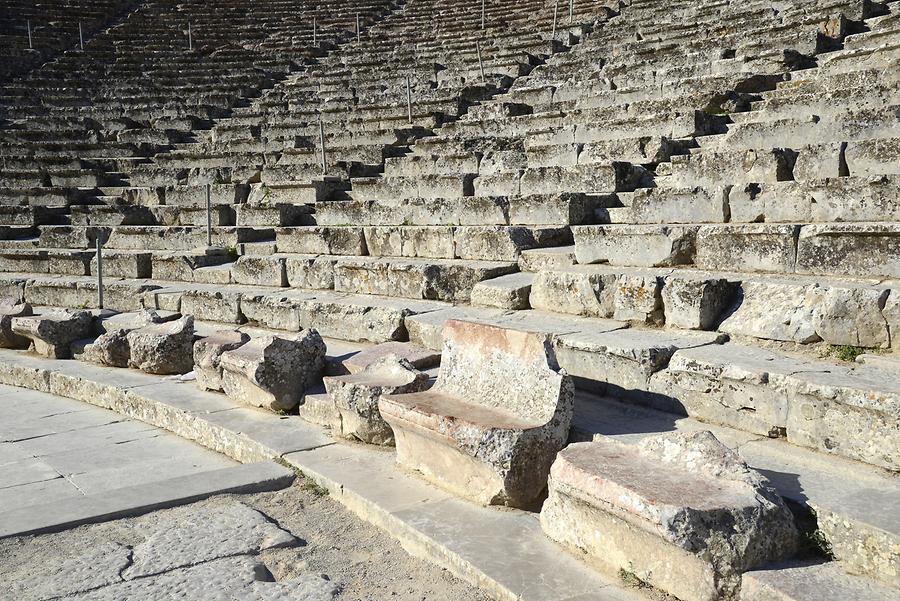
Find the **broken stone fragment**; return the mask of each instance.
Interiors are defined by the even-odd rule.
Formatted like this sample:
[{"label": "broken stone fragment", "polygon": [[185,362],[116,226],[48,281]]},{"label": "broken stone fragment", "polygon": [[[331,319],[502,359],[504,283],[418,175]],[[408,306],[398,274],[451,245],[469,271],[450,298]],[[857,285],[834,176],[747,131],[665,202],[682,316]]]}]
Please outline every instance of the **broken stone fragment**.
[{"label": "broken stone fragment", "polygon": [[73,341],[90,336],[94,316],[88,311],[62,309],[52,309],[39,315],[12,317],[11,328],[13,333],[23,336],[31,340],[31,346],[35,352],[48,358],[65,359],[71,356],[70,346]]},{"label": "broken stone fragment", "polygon": [[541,526],[551,538],[587,557],[590,562],[606,569],[621,570],[684,601],[733,600],[739,598],[741,574],[753,567],[791,555],[799,539],[790,511],[765,478],[747,466],[740,456],[717,440],[711,432],[702,432],[655,435],[633,445],[603,437],[593,442],[573,444],[561,451],[551,470],[548,499],[541,510]]},{"label": "broken stone fragment", "polygon": [[306,388],[321,377],[325,362],[326,345],[316,330],[310,329],[290,338],[277,336],[266,336],[252,340],[239,348],[222,353],[219,362],[222,372],[223,391],[232,399],[246,405],[261,407],[279,412],[293,410],[298,404]]},{"label": "broken stone fragment", "polygon": [[404,394],[423,391],[427,386],[429,378],[427,374],[416,369],[411,362],[395,355],[388,355],[372,363],[358,373],[349,375],[324,378],[325,387],[340,417],[340,432],[343,437],[356,439],[370,444],[387,445],[393,444],[394,436],[390,427],[381,416],[377,405],[383,394]]},{"label": "broken stone fragment", "polygon": [[27,348],[31,341],[26,337],[17,334],[12,331],[12,321],[14,317],[29,316],[34,313],[30,304],[7,298],[0,301],[0,348],[14,348],[18,349]]},{"label": "broken stone fragment", "polygon": [[379,344],[365,349],[344,360],[342,364],[347,371],[352,374],[360,372],[370,365],[385,357],[392,355],[410,362],[416,369],[425,370],[435,367],[440,363],[440,353],[409,342],[397,342],[393,341]]},{"label": "broken stone fragment", "polygon": [[732,301],[735,287],[723,278],[711,278],[673,275],[665,278],[665,284],[662,290],[662,299],[664,307],[666,324],[672,327],[697,330],[711,330],[715,328],[721,315]]},{"label": "broken stone fragment", "polygon": [[131,355],[127,329],[114,329],[106,333],[100,335],[94,342],[87,345],[79,358],[84,361],[92,362],[114,367],[124,368],[128,367]]},{"label": "broken stone fragment", "polygon": [[194,370],[196,377],[196,385],[203,390],[209,390],[222,391],[222,369],[220,365],[220,358],[223,353],[238,348],[249,341],[250,337],[246,333],[233,330],[220,330],[209,336],[195,342],[193,348]]},{"label": "broken stone fragment", "polygon": [[127,334],[127,340],[130,347],[129,366],[153,374],[182,374],[191,371],[193,364],[192,349],[194,333],[194,317],[189,315],[172,322],[149,325],[132,331]]}]

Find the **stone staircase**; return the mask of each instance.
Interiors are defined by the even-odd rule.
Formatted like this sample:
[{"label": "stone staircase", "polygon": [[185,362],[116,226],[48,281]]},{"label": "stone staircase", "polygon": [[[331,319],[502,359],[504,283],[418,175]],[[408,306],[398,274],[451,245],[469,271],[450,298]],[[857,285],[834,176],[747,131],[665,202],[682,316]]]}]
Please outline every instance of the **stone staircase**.
[{"label": "stone staircase", "polygon": [[[574,377],[579,391],[572,439],[638,442],[652,432],[710,429],[775,484],[811,542],[795,562],[744,574],[742,599],[892,598],[900,587],[900,530],[896,474],[900,466],[900,188],[899,4],[895,1],[676,2],[575,2],[573,14],[549,1],[488,2],[483,31],[479,7],[463,0],[304,4],[275,1],[217,4],[152,0],[135,9],[124,21],[6,87],[0,100],[0,292],[40,306],[96,307],[96,240],[104,245],[105,308],[124,312],[146,307],[195,315],[198,320],[292,331],[315,328],[326,338],[368,343],[407,340],[438,351],[445,321],[463,319],[550,335],[559,365]],[[207,243],[207,192],[211,206],[211,245]],[[187,50],[186,22],[191,22],[193,50]]]}]

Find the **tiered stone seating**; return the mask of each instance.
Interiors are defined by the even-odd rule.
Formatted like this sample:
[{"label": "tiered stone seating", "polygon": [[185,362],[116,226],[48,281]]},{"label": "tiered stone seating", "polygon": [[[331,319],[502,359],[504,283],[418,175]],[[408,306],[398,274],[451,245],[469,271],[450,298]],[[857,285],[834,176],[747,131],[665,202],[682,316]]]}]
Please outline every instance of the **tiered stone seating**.
[{"label": "tiered stone seating", "polygon": [[[478,4],[461,0],[306,5],[270,0],[254,5],[255,19],[237,1],[215,6],[152,0],[86,45],[12,82],[0,99],[0,295],[17,307],[97,307],[95,242],[104,244],[104,307],[124,312],[148,308],[217,323],[264,328],[266,337],[315,330],[328,342],[406,342],[441,351],[445,324],[464,319],[490,331],[472,361],[499,361],[489,348],[504,336],[540,339],[543,356],[578,388],[571,438],[601,446],[563,454],[549,490],[559,524],[583,514],[572,527],[547,531],[568,546],[601,556],[607,547],[568,535],[611,534],[617,518],[636,526],[660,556],[677,551],[687,572],[662,572],[639,548],[615,556],[619,570],[646,559],[634,576],[682,597],[798,598],[797,578],[819,591],[838,581],[845,597],[898,588],[896,474],[900,467],[900,245],[900,122],[897,104],[900,7],[896,1],[831,0],[676,2],[576,2],[571,22],[562,4],[552,38],[554,3],[488,1],[484,31]],[[540,500],[547,472],[565,437],[535,443],[536,472],[510,476],[491,445],[501,433],[510,441],[548,422],[510,400],[535,373],[503,372],[497,389],[459,374],[454,348],[445,352],[437,387],[407,396],[381,393],[425,378],[406,366],[397,373],[333,373],[330,393],[365,397],[337,401],[309,381],[285,391],[252,379],[267,353],[231,332],[200,354],[206,387],[220,389],[227,370],[235,397],[266,389],[268,408],[292,411],[302,387],[309,391],[299,414],[324,423],[343,411],[350,419],[334,433],[382,445],[395,438],[401,462],[476,502],[529,506]],[[668,530],[656,503],[693,509],[692,500],[636,469],[660,458],[633,447],[650,432],[710,430],[771,481],[748,476],[757,494],[772,485],[792,509],[804,534],[830,548],[827,568],[757,566],[777,553],[712,565]],[[672,471],[717,493],[703,498],[740,512],[760,509],[721,472],[687,462]],[[638,511],[608,490],[653,502]],[[186,21],[192,21],[194,51],[186,50]],[[709,534],[733,546],[732,533],[714,529]],[[207,243],[207,191],[211,242]]]},{"label": "tiered stone seating", "polygon": [[24,0],[5,0],[0,15],[0,82],[18,76],[63,52],[81,50],[81,41],[87,42],[96,34],[135,8],[138,3],[133,0],[55,0],[37,3]]}]

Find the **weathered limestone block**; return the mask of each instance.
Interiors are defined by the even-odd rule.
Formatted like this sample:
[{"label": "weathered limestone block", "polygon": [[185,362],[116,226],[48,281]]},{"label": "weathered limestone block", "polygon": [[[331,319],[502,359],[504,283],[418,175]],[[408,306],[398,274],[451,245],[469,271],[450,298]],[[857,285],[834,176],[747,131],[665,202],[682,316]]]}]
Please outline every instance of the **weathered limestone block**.
[{"label": "weathered limestone block", "polygon": [[716,226],[704,226],[699,229],[696,240],[696,265],[702,269],[773,272],[780,273],[793,273],[796,257],[796,239],[800,226],[785,224],[747,224],[733,225],[727,224]]},{"label": "weathered limestone block", "polygon": [[803,359],[760,348],[727,343],[716,347],[683,349],[673,355],[667,368],[651,376],[649,390],[657,395],[653,403],[662,409],[681,412],[706,422],[724,425],[749,432],[776,437],[786,437],[790,443],[896,470],[900,463],[900,383],[886,369],[867,365],[838,366],[833,363]]},{"label": "weathered limestone block", "polygon": [[795,563],[780,563],[768,569],[753,570],[744,574],[742,580],[741,601],[801,601],[814,599],[818,601],[841,601],[849,599],[864,599],[868,601],[893,601],[897,595],[897,589],[879,585],[865,577],[857,576],[858,572],[849,573],[843,561],[833,561],[827,562],[807,560]]},{"label": "weathered limestone block", "polygon": [[891,337],[892,348],[896,349],[900,349],[900,290],[894,288],[886,300],[882,313],[887,323]]},{"label": "weathered limestone block", "polygon": [[275,411],[290,411],[297,406],[306,388],[321,376],[324,368],[326,347],[317,330],[306,330],[294,337],[265,336],[251,341],[236,349],[223,352],[218,360],[222,371],[222,383],[225,394],[238,402]]},{"label": "weathered limestone block", "polygon": [[470,301],[472,305],[492,307],[514,310],[520,310],[529,308],[529,296],[535,275],[527,273],[515,273],[488,280],[482,281],[475,285],[471,294]]},{"label": "weathered limestone block", "polygon": [[86,346],[78,359],[85,361],[93,362],[114,367],[125,368],[129,366],[131,354],[128,338],[128,330],[122,329],[117,329],[102,334],[90,344]]},{"label": "weathered limestone block", "polygon": [[895,278],[900,277],[900,225],[893,223],[840,223],[836,224],[812,224],[803,226],[800,230],[797,251],[797,272],[857,276],[890,277]]},{"label": "weathered limestone block", "polygon": [[453,240],[456,257],[462,259],[493,261],[516,261],[523,250],[547,246],[553,247],[572,243],[571,237],[566,227],[548,227],[494,226],[476,227],[470,226],[456,229]]},{"label": "weathered limestone block", "polygon": [[773,279],[765,281],[744,280],[728,316],[719,326],[720,331],[732,334],[752,336],[758,338],[806,344],[823,341],[833,345],[850,345],[873,348],[887,348],[891,339],[890,322],[885,311],[889,290],[881,287],[860,285],[832,284],[827,281],[818,282]]},{"label": "weathered limestone block", "polygon": [[710,345],[718,346],[723,337],[714,333],[665,331],[629,328],[621,321],[610,321],[577,331],[561,333],[556,338],[556,353],[559,364],[571,375],[585,380],[584,385],[604,394],[612,394],[644,403],[653,401],[653,396],[646,393],[651,376],[667,368],[670,360],[679,350]]},{"label": "weathered limestone block", "polygon": [[339,417],[340,433],[343,437],[357,439],[366,443],[380,445],[393,445],[394,433],[379,413],[378,402],[384,394],[408,394],[422,391],[427,387],[429,378],[427,374],[418,370],[408,361],[390,354],[374,362],[358,373],[324,378],[324,385],[333,402]]},{"label": "weathered limestone block", "polygon": [[193,364],[192,351],[194,332],[194,316],[188,315],[168,323],[150,325],[127,333],[127,339],[130,350],[129,366],[153,374],[182,374],[191,371]]},{"label": "weathered limestone block", "polygon": [[614,225],[572,226],[576,249],[576,257],[579,264],[607,262],[614,265],[647,266],[665,267],[693,263],[695,253],[695,242],[698,226]]},{"label": "weathered limestone block", "polygon": [[385,227],[364,227],[366,244],[369,255],[384,257],[415,257],[451,259],[455,258],[454,233],[454,228],[445,226],[407,226]]},{"label": "weathered limestone block", "polygon": [[574,266],[566,269],[543,271],[538,273],[532,285],[529,299],[532,308],[542,310],[594,317],[611,318],[615,310],[615,274],[599,272],[588,267]]},{"label": "weathered limestone block", "polygon": [[194,370],[196,377],[196,385],[203,390],[223,391],[222,370],[220,364],[220,358],[223,353],[236,349],[249,341],[250,337],[246,333],[233,330],[220,330],[210,336],[202,338],[194,343],[193,350]]},{"label": "weathered limestone block", "polygon": [[685,329],[702,330],[710,330],[714,329],[723,311],[731,304],[735,287],[724,278],[671,275],[665,278],[665,284],[662,290],[662,299],[665,315],[665,322],[669,326]]},{"label": "weathered limestone block", "polygon": [[334,255],[367,255],[367,250],[363,227],[337,227],[310,227],[276,228],[276,241],[278,252],[285,253],[319,254]]},{"label": "weathered limestone block", "polygon": [[817,334],[828,344],[886,348],[890,345],[890,332],[882,310],[890,293],[888,289],[868,288],[827,287],[822,289],[819,302],[813,311],[812,324]]},{"label": "weathered limestone block", "polygon": [[283,287],[287,286],[287,278],[285,260],[283,256],[272,255],[264,256],[255,256],[245,255],[238,258],[231,267],[231,276],[234,282],[240,284],[264,286]]},{"label": "weathered limestone block", "polygon": [[696,187],[692,188],[644,188],[636,190],[630,208],[630,222],[647,224],[698,223],[721,223],[727,221],[728,209],[728,189],[720,187]]},{"label": "weathered limestone block", "polygon": [[409,342],[386,342],[365,349],[342,361],[343,367],[351,374],[359,373],[371,364],[387,356],[395,356],[407,361],[417,369],[424,370],[436,367],[440,362],[440,353]]},{"label": "weathered limestone block", "polygon": [[38,315],[12,317],[11,328],[13,333],[30,339],[33,350],[43,356],[55,359],[65,359],[71,356],[70,346],[72,342],[90,335],[94,319],[90,312],[64,309],[54,309]]},{"label": "weathered limestone block", "polygon": [[183,291],[180,297],[180,313],[187,315],[193,315],[198,319],[225,323],[240,324],[246,320],[241,311],[241,292],[211,288],[197,288]]},{"label": "weathered limestone block", "polygon": [[503,328],[497,326],[450,320],[445,324],[441,372],[434,387],[428,391],[404,395],[384,395],[379,402],[380,413],[394,431],[398,462],[457,494],[481,503],[528,507],[537,501],[546,483],[546,477],[554,456],[565,444],[574,409],[574,387],[572,381],[556,364],[549,335]]},{"label": "weathered limestone block", "polygon": [[615,306],[613,318],[618,320],[635,321],[651,324],[660,325],[664,322],[663,307],[661,292],[663,287],[662,278],[654,276],[623,274],[616,277],[614,302]]},{"label": "weathered limestone block", "polygon": [[286,271],[287,283],[290,287],[319,290],[334,289],[334,268],[336,260],[328,256],[286,255]]},{"label": "weathered limestone block", "polygon": [[14,348],[18,349],[27,348],[30,343],[29,339],[13,332],[12,327],[12,321],[14,317],[28,316],[33,315],[33,310],[30,304],[21,302],[17,299],[9,298],[3,298],[0,302],[0,348]]},{"label": "weathered limestone block", "polygon": [[676,433],[650,437],[633,446],[607,438],[587,443],[575,443],[561,451],[552,468],[549,484],[550,494],[539,515],[546,534],[600,567],[613,571],[625,570],[645,582],[686,601],[738,600],[742,573],[750,568],[791,555],[799,540],[790,511],[765,478],[747,466],[740,456],[723,445],[708,431],[692,433]]}]

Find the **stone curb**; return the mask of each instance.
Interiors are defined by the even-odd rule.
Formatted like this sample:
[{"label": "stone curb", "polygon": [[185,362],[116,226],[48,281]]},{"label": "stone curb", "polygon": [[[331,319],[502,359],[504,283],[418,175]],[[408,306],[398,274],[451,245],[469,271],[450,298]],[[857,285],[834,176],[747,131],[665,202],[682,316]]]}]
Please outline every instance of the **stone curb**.
[{"label": "stone curb", "polygon": [[82,525],[129,517],[202,500],[217,494],[266,492],[290,486],[295,477],[293,471],[270,461],[246,464],[129,487],[121,488],[77,499],[19,508],[11,511],[0,513],[0,539],[16,536],[54,532]]},{"label": "stone curb", "polygon": [[458,499],[398,469],[390,453],[356,445],[338,444],[316,427],[297,417],[282,417],[236,406],[223,395],[198,391],[194,386],[130,370],[96,366],[73,361],[53,361],[20,352],[0,349],[0,382],[83,401],[159,427],[243,463],[274,461],[307,475],[351,511],[396,538],[408,553],[433,562],[502,601],[636,601],[645,597],[622,588],[614,577],[602,575],[568,554],[544,536],[535,514],[477,506]]}]

